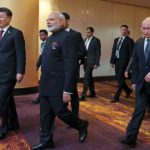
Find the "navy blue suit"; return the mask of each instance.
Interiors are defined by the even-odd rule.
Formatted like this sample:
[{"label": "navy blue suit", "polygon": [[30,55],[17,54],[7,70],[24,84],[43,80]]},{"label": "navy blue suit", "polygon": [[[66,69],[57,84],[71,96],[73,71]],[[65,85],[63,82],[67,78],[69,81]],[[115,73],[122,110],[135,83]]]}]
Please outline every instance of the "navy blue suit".
[{"label": "navy blue suit", "polygon": [[3,37],[0,41],[0,113],[3,119],[3,122],[1,127],[0,128],[0,132],[6,133],[8,129],[8,125],[10,124],[12,125],[18,122],[18,118],[17,116],[16,109],[13,96],[13,90],[16,83],[16,75],[17,73],[24,74],[25,72],[25,44],[23,35],[21,31],[10,26],[7,30]]},{"label": "navy blue suit", "polygon": [[135,109],[132,118],[129,123],[127,128],[126,137],[127,139],[132,141],[136,141],[142,121],[143,120],[146,109],[146,108],[150,102],[150,83],[145,82],[144,79],[146,75],[150,72],[150,54],[149,54],[147,62],[145,59],[144,52],[144,38],[140,38],[135,44],[135,50],[132,68],[132,83],[135,84],[136,84],[136,96]]}]

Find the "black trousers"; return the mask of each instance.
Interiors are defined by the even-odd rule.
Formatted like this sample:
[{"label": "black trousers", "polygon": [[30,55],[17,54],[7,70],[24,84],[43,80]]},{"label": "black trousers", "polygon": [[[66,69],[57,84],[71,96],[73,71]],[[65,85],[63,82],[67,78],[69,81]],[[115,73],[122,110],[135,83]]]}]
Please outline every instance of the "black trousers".
[{"label": "black trousers", "polygon": [[16,83],[16,81],[10,81],[12,82],[8,82],[0,83],[0,113],[2,120],[2,126],[0,128],[0,132],[7,132],[8,128],[9,125],[14,124],[17,122],[18,124],[18,116],[16,110],[15,101],[14,103],[13,93],[14,87]]},{"label": "black trousers", "polygon": [[94,81],[92,74],[94,68],[87,64],[87,62],[85,59],[84,64],[84,72],[85,70],[84,78],[84,82],[82,96],[85,97],[87,93],[88,89],[89,89],[91,95],[95,96],[95,92]]},{"label": "black trousers", "polygon": [[78,117],[79,115],[79,99],[77,85],[77,78],[75,81],[73,93],[71,96],[71,108],[73,113]]},{"label": "black trousers", "polygon": [[139,134],[139,129],[141,125],[142,121],[144,117],[145,112],[147,107],[150,103],[150,95],[145,92],[145,90],[144,90],[141,92],[136,94],[136,96],[135,109],[131,119],[127,127],[126,134],[126,138],[130,140],[136,141],[137,140],[138,132]]},{"label": "black trousers", "polygon": [[118,81],[118,85],[114,98],[119,99],[119,98],[121,94],[122,90],[124,90],[127,95],[131,90],[127,85],[125,81],[125,77],[124,74],[126,67],[122,67],[120,64],[120,60],[116,60],[115,67],[115,73],[117,81]]},{"label": "black trousers", "polygon": [[56,97],[44,96],[43,97],[40,93],[40,121],[41,125],[40,140],[41,143],[46,143],[52,140],[53,134],[52,132],[53,128],[54,121],[56,116],[64,122],[70,126],[76,129],[76,130],[80,130],[80,128],[82,128],[84,124],[85,123],[70,111],[68,109],[66,103],[64,103],[61,96]]}]

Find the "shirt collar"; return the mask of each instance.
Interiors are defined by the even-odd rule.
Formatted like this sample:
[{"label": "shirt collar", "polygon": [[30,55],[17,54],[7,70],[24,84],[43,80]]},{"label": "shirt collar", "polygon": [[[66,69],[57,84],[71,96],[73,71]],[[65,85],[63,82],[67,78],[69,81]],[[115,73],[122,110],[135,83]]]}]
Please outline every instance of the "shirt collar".
[{"label": "shirt collar", "polygon": [[2,29],[1,27],[0,30],[3,30],[5,33],[7,31],[10,26],[9,24],[7,27],[6,25],[6,27]]},{"label": "shirt collar", "polygon": [[70,30],[69,26],[68,28],[65,29],[65,31],[69,32]]}]

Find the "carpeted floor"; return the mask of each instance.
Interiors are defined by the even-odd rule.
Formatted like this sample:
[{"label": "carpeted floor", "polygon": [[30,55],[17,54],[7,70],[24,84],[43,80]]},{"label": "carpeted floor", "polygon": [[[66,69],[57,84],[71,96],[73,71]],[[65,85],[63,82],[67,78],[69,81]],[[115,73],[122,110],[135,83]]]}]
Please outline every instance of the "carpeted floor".
[{"label": "carpeted floor", "polygon": [[13,132],[10,132],[6,138],[4,140],[0,141],[0,150],[30,150],[30,144],[28,144],[27,139],[23,138],[25,137],[19,133],[15,132],[17,133]]},{"label": "carpeted floor", "polygon": [[[124,94],[123,92],[119,103],[114,104],[110,103],[110,99],[113,95],[116,87],[116,82],[102,82],[96,83],[96,88],[97,98],[95,99],[87,98],[87,100],[83,102],[80,102],[80,114],[81,118],[88,119],[90,123],[89,128],[89,134],[87,139],[84,144],[78,143],[78,133],[73,129],[67,129],[65,124],[58,119],[56,119],[55,126],[54,135],[54,139],[56,146],[55,150],[127,150],[128,148],[123,145],[118,143],[119,137],[123,136],[125,132],[126,127],[129,120],[133,111],[134,105],[134,92],[129,99],[124,99]],[[26,150],[30,149],[29,142],[31,145],[39,142],[39,131],[40,127],[39,122],[39,105],[34,105],[30,102],[38,95],[36,94],[30,94],[32,95],[16,96],[15,99],[19,116],[20,124],[21,128],[17,133],[13,132],[9,133],[5,140],[0,141],[0,150]],[[138,144],[135,150],[150,150],[150,128],[149,124],[150,120],[150,115],[146,113],[138,138]],[[82,84],[79,84],[79,94],[82,90]]]}]

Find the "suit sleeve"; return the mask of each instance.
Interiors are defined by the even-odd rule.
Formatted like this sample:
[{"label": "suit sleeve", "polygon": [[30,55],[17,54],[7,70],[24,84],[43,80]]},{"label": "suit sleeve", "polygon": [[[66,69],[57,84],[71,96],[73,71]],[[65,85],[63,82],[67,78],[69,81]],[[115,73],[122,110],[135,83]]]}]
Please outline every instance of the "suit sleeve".
[{"label": "suit sleeve", "polygon": [[37,70],[41,65],[42,55],[40,55],[36,63]]},{"label": "suit sleeve", "polygon": [[14,36],[15,47],[16,53],[16,62],[17,66],[16,67],[16,72],[22,74],[26,73],[25,72],[26,57],[25,52],[25,43],[23,35],[21,31],[16,31],[15,35]]},{"label": "suit sleeve", "polygon": [[101,53],[101,43],[99,39],[96,39],[96,58],[95,65],[99,66]]},{"label": "suit sleeve", "polygon": [[63,58],[64,64],[65,77],[64,86],[64,91],[70,93],[74,92],[73,91],[75,80],[77,68],[77,55],[76,44],[74,38],[74,36],[68,36],[67,40],[65,40],[64,45],[62,49]]},{"label": "suit sleeve", "polygon": [[132,77],[131,75],[132,79],[131,77],[132,83],[132,84],[136,84],[138,72],[138,60],[136,47],[135,45],[133,58],[132,69]]},{"label": "suit sleeve", "polygon": [[129,56],[131,57],[133,53],[134,47],[134,43],[133,39],[130,38],[129,47]]},{"label": "suit sleeve", "polygon": [[115,57],[116,49],[117,39],[115,39],[113,45],[112,52],[110,60],[110,64],[115,64]]},{"label": "suit sleeve", "polygon": [[126,70],[128,73],[132,68],[132,66],[135,53],[135,50],[134,50],[131,57],[127,67]]},{"label": "suit sleeve", "polygon": [[84,42],[82,38],[81,33],[78,33],[77,36],[77,40],[78,38],[77,43],[78,41],[77,45],[78,55],[78,59],[81,60],[86,56],[87,52],[85,47]]}]

